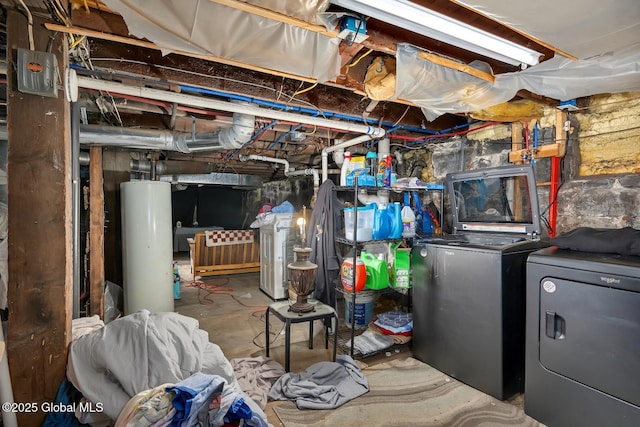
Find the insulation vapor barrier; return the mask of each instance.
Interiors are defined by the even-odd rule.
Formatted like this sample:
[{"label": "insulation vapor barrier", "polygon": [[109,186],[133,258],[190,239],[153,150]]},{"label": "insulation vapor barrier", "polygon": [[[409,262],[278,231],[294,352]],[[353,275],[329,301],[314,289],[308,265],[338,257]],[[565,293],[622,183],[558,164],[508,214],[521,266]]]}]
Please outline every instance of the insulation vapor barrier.
[{"label": "insulation vapor barrier", "polygon": [[417,55],[422,50],[409,44],[398,44],[397,55],[397,69],[395,98],[409,100],[420,106],[425,117],[431,121],[445,113],[467,113],[490,107],[510,100],[522,89],[555,99],[564,100],[604,93],[615,93],[640,90],[640,43],[616,52],[611,52],[603,56],[581,60],[573,60],[558,56],[522,71],[497,75],[493,84],[459,71],[435,64],[423,59]]},{"label": "insulation vapor barrier", "polygon": [[[420,106],[426,118],[431,121],[446,113],[460,113],[472,111],[504,102],[512,98],[516,94],[507,88],[500,90],[490,83],[486,81],[465,73],[426,61],[417,55],[423,50],[408,44],[397,44],[396,83],[395,98],[409,100]],[[485,72],[491,69],[483,69],[487,64],[479,63],[475,67]]]},{"label": "insulation vapor barrier", "polygon": [[[617,93],[640,90],[640,3],[636,0],[620,0],[604,3],[598,0],[542,0],[534,2],[514,2],[510,0],[460,0],[466,6],[548,44],[559,50],[554,57],[519,72],[497,75],[493,85],[468,76],[464,77],[457,76],[458,72],[425,61],[417,56],[417,48],[406,45],[398,46],[397,61],[398,71],[396,97],[412,101],[421,106],[426,117],[431,120],[444,113],[463,113],[489,107],[509,100],[520,90],[527,90],[533,93],[562,101],[603,93]],[[571,54],[578,59],[570,59]]]},{"label": "insulation vapor barrier", "polygon": [[330,2],[327,0],[298,0],[294,1],[288,0],[239,0],[246,3],[255,5],[276,12],[318,25],[322,25],[323,21],[319,15],[329,7]]},{"label": "insulation vapor barrier", "polygon": [[615,55],[615,47],[619,48],[637,45],[640,40],[640,3],[636,0],[618,0],[604,2],[600,0],[538,0],[534,2],[515,2],[511,0],[457,0],[462,4],[511,27],[516,28],[528,35],[545,42],[579,59],[587,59],[605,55],[601,60],[606,61],[609,53]]},{"label": "insulation vapor barrier", "polygon": [[[321,82],[333,80],[339,75],[340,59],[338,48],[340,39],[332,38],[307,30],[217,4],[207,0],[183,0],[179,2],[168,0],[159,0],[152,2],[141,0],[104,0],[105,4],[122,15],[131,33],[137,37],[149,39],[162,48],[163,54],[179,51],[216,56],[277,71],[316,79]],[[276,1],[270,0],[274,7],[280,7]]]}]

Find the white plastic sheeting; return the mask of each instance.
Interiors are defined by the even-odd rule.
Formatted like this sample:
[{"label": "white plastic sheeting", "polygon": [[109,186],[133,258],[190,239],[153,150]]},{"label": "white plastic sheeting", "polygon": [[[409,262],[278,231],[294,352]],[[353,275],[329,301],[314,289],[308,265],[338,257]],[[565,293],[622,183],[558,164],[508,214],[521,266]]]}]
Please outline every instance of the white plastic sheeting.
[{"label": "white plastic sheeting", "polygon": [[420,106],[425,117],[431,121],[445,113],[464,113],[478,110],[511,100],[519,90],[524,89],[537,94],[560,100],[564,100],[604,93],[615,93],[640,90],[640,43],[632,46],[592,58],[581,60],[573,60],[557,56],[552,59],[520,72],[497,75],[493,84],[461,72],[431,63],[417,56],[421,49],[405,44],[399,44],[397,51],[397,69],[395,98],[411,101]]},{"label": "white plastic sheeting", "polygon": [[640,37],[637,44],[586,59],[572,60],[557,56],[552,59],[522,72],[498,76],[502,86],[512,85],[518,89],[525,89],[537,94],[561,100],[566,100],[584,96],[606,93],[617,93],[640,90]]},{"label": "white plastic sheeting", "polygon": [[585,59],[626,48],[636,44],[636,50],[640,41],[640,2],[635,0],[540,0],[529,2],[506,0],[456,0],[461,3],[520,31],[581,59]]},{"label": "white plastic sheeting", "polygon": [[[417,56],[418,48],[404,44],[398,45],[397,60],[396,98],[412,101],[421,107],[427,119],[432,120],[445,113],[464,113],[489,107],[512,99],[519,90],[524,89],[543,96],[563,100],[603,93],[615,93],[640,90],[640,0],[578,0],[523,2],[507,0],[459,0],[464,4],[578,58],[573,60],[560,55],[520,72],[499,75],[493,84],[421,59]],[[340,60],[337,39],[217,4],[208,0],[158,0],[151,2],[140,0],[103,0],[107,5],[123,16],[132,34],[152,40],[166,52],[186,51],[217,56],[272,70],[316,79],[321,82],[334,80],[339,74]],[[329,21],[335,24],[335,14],[326,13],[328,0],[242,0],[251,4],[316,24]]]},{"label": "white plastic sheeting", "polygon": [[[338,48],[340,39],[328,37],[318,33],[258,16],[214,3],[208,0],[158,0],[151,2],[143,0],[104,0],[105,4],[122,15],[132,35],[153,41],[166,54],[177,51],[216,56],[285,73],[316,79],[321,82],[334,80],[339,75],[340,59]],[[269,0],[270,5],[275,8],[282,7],[283,1]],[[313,2],[308,2],[309,6],[303,16],[313,13]]]},{"label": "white plastic sheeting", "polygon": [[325,11],[329,6],[329,0],[243,0],[239,0],[245,3],[252,4],[276,12],[318,25],[322,25],[323,22],[319,14]]},{"label": "white plastic sheeting", "polygon": [[640,1],[636,0],[542,0],[531,2],[504,0],[457,0],[465,5],[569,54],[576,56],[577,60],[568,59],[560,54],[551,59],[519,72],[497,75],[494,85],[471,76],[433,64],[418,57],[418,49],[407,45],[399,46],[397,54],[397,76],[396,97],[414,102],[421,107],[427,119],[432,120],[445,113],[464,113],[492,106],[512,99],[518,91],[523,89],[544,96],[560,100],[564,100],[604,93],[616,93],[640,90]]},{"label": "white plastic sheeting", "polygon": [[[426,118],[431,121],[445,113],[460,113],[472,111],[488,106],[497,104],[512,98],[515,92],[509,93],[505,90],[496,90],[496,85],[462,72],[435,64],[417,56],[422,50],[408,44],[398,44],[396,56],[396,90],[395,97],[411,101],[420,106]],[[481,70],[487,72],[486,68]]]}]

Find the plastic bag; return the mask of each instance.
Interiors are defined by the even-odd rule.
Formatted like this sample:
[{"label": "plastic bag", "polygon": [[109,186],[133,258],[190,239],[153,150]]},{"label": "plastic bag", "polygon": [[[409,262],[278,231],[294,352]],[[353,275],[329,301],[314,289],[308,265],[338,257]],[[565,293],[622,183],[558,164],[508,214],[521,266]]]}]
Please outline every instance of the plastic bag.
[{"label": "plastic bag", "polygon": [[395,94],[396,82],[396,60],[393,58],[376,57],[368,68],[364,80],[364,88],[368,97],[373,100],[388,100],[393,98]]},{"label": "plastic bag", "polygon": [[105,324],[110,322],[120,317],[123,312],[123,289],[118,285],[107,280],[105,283],[104,308],[104,320]]}]

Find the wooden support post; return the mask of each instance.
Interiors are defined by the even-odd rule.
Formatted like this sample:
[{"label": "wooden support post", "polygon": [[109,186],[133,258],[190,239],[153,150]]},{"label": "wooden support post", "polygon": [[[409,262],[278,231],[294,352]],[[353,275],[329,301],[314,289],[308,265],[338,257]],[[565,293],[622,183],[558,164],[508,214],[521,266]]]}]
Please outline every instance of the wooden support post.
[{"label": "wooden support post", "polygon": [[105,279],[117,284],[123,287],[122,242],[121,212],[120,189],[120,183],[130,180],[130,157],[128,153],[115,150],[104,147],[103,152],[104,202],[105,225],[104,240]]},{"label": "wooden support post", "polygon": [[105,278],[104,255],[104,199],[102,155],[102,147],[92,146],[90,149],[90,190],[89,213],[90,217],[89,226],[89,270],[90,292],[90,315],[97,315],[104,320],[104,294]]},{"label": "wooden support post", "polygon": [[[512,152],[517,151],[523,148],[523,126],[522,122],[514,122],[511,124],[512,144]],[[523,207],[523,188],[515,184],[513,198],[514,202],[512,207],[515,218],[518,222],[522,219]],[[511,159],[509,160],[516,164],[524,164],[522,159]]]},{"label": "wooden support post", "polygon": [[[8,358],[15,402],[40,402],[53,401],[66,372],[67,350],[71,335],[73,272],[72,239],[72,199],[70,108],[63,92],[59,91],[57,99],[18,92],[16,86],[17,48],[29,48],[27,20],[21,12],[10,8],[7,12],[7,62],[8,132],[9,257],[8,262],[9,277],[8,292],[9,305],[8,340]],[[33,16],[33,31],[35,50],[46,51],[48,43],[52,53],[56,55],[60,75],[68,64],[66,37],[52,37],[43,27],[43,19]],[[18,423],[22,426],[41,425],[46,415],[42,412],[18,414]]]},{"label": "wooden support post", "polygon": [[[522,136],[523,124],[520,122],[513,122],[511,125],[511,130],[512,146],[511,150],[512,152],[521,150],[523,147],[523,134]],[[511,158],[511,155],[509,159],[512,163],[519,164],[523,164],[522,158],[519,159]]]}]

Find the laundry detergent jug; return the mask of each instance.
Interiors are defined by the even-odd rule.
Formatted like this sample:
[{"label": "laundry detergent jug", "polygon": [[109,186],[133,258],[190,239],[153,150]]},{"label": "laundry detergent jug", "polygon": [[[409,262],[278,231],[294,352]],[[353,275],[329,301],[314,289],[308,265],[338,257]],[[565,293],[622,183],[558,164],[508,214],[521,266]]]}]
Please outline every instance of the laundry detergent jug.
[{"label": "laundry detergent jug", "polygon": [[[341,266],[341,282],[345,290],[349,292],[361,292],[365,287],[367,276],[366,266],[360,257],[356,257],[356,265],[354,269],[353,261],[353,257],[346,257]],[[355,269],[355,288],[354,285],[354,271]]]},{"label": "laundry detergent jug", "polygon": [[402,221],[401,206],[399,202],[395,202],[393,203],[389,203],[387,207],[387,214],[389,219],[390,227],[389,239],[398,239],[402,237],[403,226]]},{"label": "laundry detergent jug", "polygon": [[367,279],[365,284],[365,288],[375,290],[384,289],[388,287],[389,283],[389,278],[387,262],[383,259],[377,257],[376,255],[362,251],[360,256],[366,267],[367,275]]},{"label": "laundry detergent jug", "polygon": [[389,220],[389,216],[386,208],[384,209],[379,208],[377,204],[373,203],[374,214],[373,231],[373,239],[378,240],[388,239],[390,235],[391,231],[391,225]]}]

